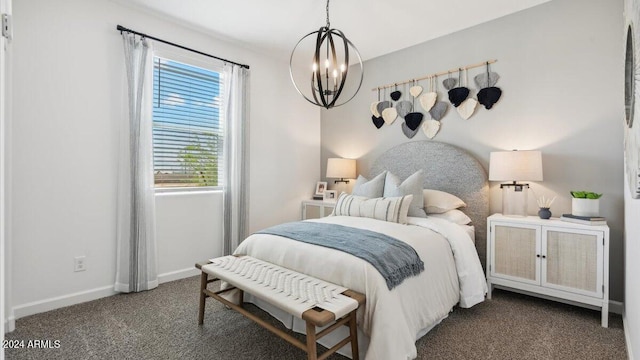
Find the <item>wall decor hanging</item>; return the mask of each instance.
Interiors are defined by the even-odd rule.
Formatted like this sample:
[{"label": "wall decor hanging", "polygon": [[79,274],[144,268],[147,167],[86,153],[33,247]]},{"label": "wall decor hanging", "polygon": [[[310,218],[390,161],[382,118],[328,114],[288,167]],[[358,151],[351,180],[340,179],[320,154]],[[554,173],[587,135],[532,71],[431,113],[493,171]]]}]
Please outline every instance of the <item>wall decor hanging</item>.
[{"label": "wall decor hanging", "polygon": [[434,89],[434,82],[436,78],[434,77],[430,77],[429,80],[429,92],[425,93],[420,96],[419,101],[423,109],[428,112],[433,107],[437,100],[437,93]]},{"label": "wall decor hanging", "polygon": [[[381,111],[382,117],[384,119],[385,123],[389,125],[393,123],[397,117],[398,115],[397,110],[391,105],[393,105],[391,101],[387,101],[385,102],[389,104],[389,107],[383,108],[385,109]],[[386,92],[385,90],[385,94],[386,96]]]},{"label": "wall decor hanging", "polygon": [[[362,84],[364,71],[361,57],[357,49],[343,32],[330,26],[329,13],[329,0],[326,1],[326,25],[302,37],[295,46],[290,57],[290,76],[294,86],[300,95],[313,104],[328,109],[345,104],[357,94]],[[356,89],[350,97],[347,93],[347,89]],[[304,68],[312,70],[310,75]],[[350,79],[350,84],[346,87],[347,79]],[[338,98],[347,100],[339,103]],[[306,40],[315,39],[315,43]],[[311,64],[308,63],[311,58],[313,59]],[[299,87],[298,84],[305,84]]]},{"label": "wall decor hanging", "polygon": [[467,120],[473,115],[478,102],[475,98],[468,98],[460,104],[456,109],[458,113],[461,117],[462,119]]},{"label": "wall decor hanging", "polygon": [[448,76],[448,78],[443,81],[443,85],[447,91],[451,90],[452,89],[456,86],[458,82],[455,78],[451,78],[451,74],[449,71]]},{"label": "wall decor hanging", "polygon": [[380,102],[380,90],[378,90],[378,96],[377,101],[376,101],[371,104],[372,120],[373,123],[376,128],[379,129],[385,124],[384,120],[381,116],[381,115],[378,111],[378,105]]},{"label": "wall decor hanging", "polygon": [[[439,132],[441,125],[440,121],[446,114],[449,108],[449,103],[444,101],[438,101],[438,76],[449,75],[442,83],[448,93],[449,100],[456,108],[459,115],[466,120],[473,116],[479,102],[489,110],[499,99],[502,92],[495,85],[499,78],[498,74],[490,71],[489,65],[498,61],[495,59],[427,75],[422,77],[380,86],[373,89],[378,91],[378,101],[371,103],[372,122],[378,129],[383,126],[383,122],[390,125],[400,116],[406,120],[401,124],[402,132],[409,138],[413,138],[420,128],[430,140]],[[478,99],[469,96],[471,92],[468,86],[468,69],[486,66],[486,71],[474,78],[477,87],[481,89],[478,95]],[[403,91],[398,90],[398,85],[405,85],[411,83],[408,93],[412,96],[411,101],[405,100],[400,100],[406,91],[406,86],[403,87]],[[424,120],[424,114],[416,111],[415,102],[416,98],[424,111],[429,113],[431,120]],[[417,83],[422,80],[429,80],[428,92]],[[458,79],[450,75],[458,71]],[[387,89],[393,89],[387,99]],[[380,101],[380,89],[385,93]],[[461,80],[464,71],[464,82]]]},{"label": "wall decor hanging", "polygon": [[416,84],[416,82],[414,79],[413,82],[412,86],[409,90],[410,96],[411,94],[414,98],[419,96],[422,93],[423,89],[420,85]]},{"label": "wall decor hanging", "polygon": [[[457,82],[460,86],[452,88],[448,91],[448,96],[451,103],[456,107],[460,106],[461,103],[466,100],[469,94],[470,90],[466,86],[462,86],[461,75],[462,69],[458,69],[458,80]],[[450,78],[446,80],[451,80]]]},{"label": "wall decor hanging", "polygon": [[[469,97],[463,101],[456,109],[460,116],[465,120],[469,119],[473,115],[475,110],[478,102],[474,97]],[[464,70],[464,82],[465,88],[468,84],[468,77],[467,70]]]},{"label": "wall decor hanging", "polygon": [[[402,133],[409,138],[413,138],[418,131],[421,124],[425,115],[420,112],[410,112],[404,116],[405,121],[402,124]],[[416,96],[422,92],[422,87],[416,86],[414,80],[413,85],[410,89],[410,92],[412,96],[412,101],[408,103],[410,104],[412,109],[415,109],[415,100]],[[418,87],[420,91],[415,90],[412,94],[412,89],[414,89]]]},{"label": "wall decor hanging", "polygon": [[438,121],[442,119],[446,113],[448,109],[448,104],[444,102],[440,101],[439,101],[434,104],[434,105],[429,111],[431,118]]},{"label": "wall decor hanging", "polygon": [[402,92],[401,92],[397,90],[397,83],[395,86],[395,90],[389,94],[392,100],[396,101],[402,96]]},{"label": "wall decor hanging", "polygon": [[410,139],[414,137],[419,131],[420,130],[419,127],[415,129],[410,129],[406,123],[407,122],[403,122],[401,128],[403,133],[406,137]]},{"label": "wall decor hanging", "polygon": [[478,88],[482,89],[477,93],[478,101],[487,109],[491,109],[494,104],[500,99],[502,93],[501,89],[495,86],[499,78],[498,74],[494,72],[490,72],[488,61],[486,64],[486,73],[478,74],[474,79],[475,82]]},{"label": "wall decor hanging", "polygon": [[380,102],[380,89],[378,89],[377,96],[377,100],[371,103],[370,108],[370,110],[373,116],[378,117],[382,116],[381,115],[378,110],[377,107]]},{"label": "wall decor hanging", "polygon": [[430,139],[432,139],[439,131],[441,125],[440,121],[434,120],[426,120],[422,125],[422,129],[426,136]]},{"label": "wall decor hanging", "polygon": [[389,108],[384,109],[382,113],[382,118],[384,119],[385,123],[390,125],[391,124],[395,121],[398,116],[397,110],[393,107],[389,107]]},{"label": "wall decor hanging", "polygon": [[411,101],[405,100],[401,100],[403,101],[398,101],[395,106],[399,116],[403,118],[405,118],[412,110],[413,112],[413,104]]},{"label": "wall decor hanging", "polygon": [[[442,119],[445,115],[447,111],[449,106],[446,102],[440,101],[436,101],[429,111],[429,113],[432,119],[438,121]],[[437,98],[438,89],[437,74],[434,79],[434,81],[436,97]]]}]

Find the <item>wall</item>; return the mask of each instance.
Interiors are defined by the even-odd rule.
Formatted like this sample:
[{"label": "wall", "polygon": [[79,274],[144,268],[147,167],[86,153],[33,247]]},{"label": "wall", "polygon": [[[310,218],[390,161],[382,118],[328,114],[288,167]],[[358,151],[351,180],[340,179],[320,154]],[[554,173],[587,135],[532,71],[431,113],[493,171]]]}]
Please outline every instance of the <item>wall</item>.
[{"label": "wall", "polygon": [[[116,186],[118,138],[117,120],[124,112],[124,63],[121,37],[115,29],[118,24],[251,66],[250,91],[250,205],[250,230],[299,218],[300,199],[308,198],[318,177],[320,114],[316,108],[307,105],[290,84],[287,63],[122,5],[106,0],[66,0],[62,1],[22,0],[14,4],[13,78],[12,183],[12,274],[13,286],[9,294],[17,317],[111,294],[115,275]],[[187,275],[196,261],[221,254],[221,193],[157,195],[159,273],[165,281]],[[87,271],[73,273],[73,257],[86,254]],[[278,111],[277,104],[286,104],[286,109]]]},{"label": "wall", "polygon": [[[0,37],[0,318],[3,322],[0,326],[0,341],[4,341],[5,335],[5,330],[12,330],[10,322],[5,320],[7,311],[9,304],[6,300],[5,283],[7,282],[6,276],[8,268],[7,259],[5,255],[8,248],[5,242],[8,233],[7,226],[7,215],[6,211],[7,207],[7,183],[6,179],[7,167],[7,151],[9,148],[7,144],[7,133],[6,118],[11,114],[6,105],[10,103],[8,94],[11,87],[10,81],[7,78],[8,72],[7,50],[11,43],[4,37]],[[11,14],[11,0],[0,0],[0,13],[5,14]],[[0,360],[4,360],[4,349],[0,350]]]},{"label": "wall", "polygon": [[640,221],[640,200],[631,198],[627,187],[625,183],[625,272],[625,305],[624,316],[625,334],[627,341],[627,349],[630,359],[634,359],[632,354],[640,354],[640,284],[637,279],[637,274],[640,274],[640,262],[637,261],[640,256],[640,229],[638,225]]},{"label": "wall", "polygon": [[[559,195],[551,209],[555,216],[570,212],[569,189],[586,189],[604,193],[601,203],[601,213],[607,217],[611,232],[611,299],[623,301],[623,218],[622,167],[623,133],[620,123],[623,111],[622,20],[622,0],[608,1],[557,0],[369,61],[365,62],[365,81],[358,96],[344,107],[322,112],[322,141],[321,174],[325,174],[326,158],[335,156],[358,158],[358,172],[366,173],[371,162],[381,153],[395,145],[409,141],[401,132],[401,120],[377,130],[371,122],[370,103],[376,99],[374,87],[491,59],[499,60],[492,67],[501,77],[497,85],[503,90],[502,97],[492,110],[480,109],[468,120],[462,120],[455,110],[450,109],[442,121],[440,132],[433,140],[460,146],[479,159],[487,170],[490,151],[540,149],[543,154],[544,181],[531,185],[538,195]],[[501,212],[501,198],[497,183],[491,183],[491,212]],[[484,69],[473,69],[468,74],[470,87],[475,88],[472,78]],[[536,214],[535,200],[531,197],[529,203],[529,214]],[[426,140],[421,131],[412,140]],[[440,96],[446,98],[440,77]]]},{"label": "wall", "polygon": [[[637,279],[637,275],[640,274],[640,232],[640,199],[632,199],[627,182],[627,173],[625,168],[624,198],[625,206],[625,244],[624,249],[625,257],[624,261],[625,267],[625,306],[623,314],[624,329],[625,333],[628,357],[632,360],[640,354],[640,283]],[[625,0],[625,27],[621,33],[621,37],[626,43],[627,33],[627,26],[632,25],[635,31],[634,36],[636,47],[635,55],[636,69],[639,60],[637,55],[640,51],[637,47],[639,42],[637,36],[640,32],[638,21],[640,17],[638,10],[640,6],[640,0]],[[636,105],[632,130],[628,134],[632,136],[638,134],[640,119],[640,114],[637,110],[639,104],[640,90],[636,84],[635,92]],[[620,51],[625,54],[626,44]],[[622,126],[626,128],[626,123]],[[636,79],[638,74],[636,71]]]}]

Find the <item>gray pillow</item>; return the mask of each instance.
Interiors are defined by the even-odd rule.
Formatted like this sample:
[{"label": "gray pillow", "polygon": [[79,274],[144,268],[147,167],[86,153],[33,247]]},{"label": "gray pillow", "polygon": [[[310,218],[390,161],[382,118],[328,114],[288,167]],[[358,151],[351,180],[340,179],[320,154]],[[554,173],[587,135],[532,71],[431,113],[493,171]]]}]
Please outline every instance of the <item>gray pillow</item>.
[{"label": "gray pillow", "polygon": [[409,206],[408,216],[426,218],[427,216],[424,207],[424,198],[420,199],[421,195],[423,192],[423,181],[424,179],[423,170],[420,170],[410,176],[403,182],[395,175],[387,171],[383,194],[384,197],[396,197],[408,195],[413,195],[413,199],[410,208]]},{"label": "gray pillow", "polygon": [[359,175],[352,191],[352,195],[368,197],[369,198],[378,198],[383,196],[383,191],[384,191],[386,171],[371,179],[370,181],[361,175]]}]

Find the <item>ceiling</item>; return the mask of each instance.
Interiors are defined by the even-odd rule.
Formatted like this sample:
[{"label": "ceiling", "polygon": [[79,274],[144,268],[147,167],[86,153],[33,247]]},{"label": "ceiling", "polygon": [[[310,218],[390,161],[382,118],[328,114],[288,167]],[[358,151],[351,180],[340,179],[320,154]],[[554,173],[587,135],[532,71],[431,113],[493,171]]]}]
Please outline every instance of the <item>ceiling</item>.
[{"label": "ceiling", "polygon": [[[544,3],[550,0],[380,0],[335,0],[330,3],[331,27],[341,29],[356,46],[365,60],[386,54]],[[238,42],[245,46],[283,58],[288,58],[292,49],[301,37],[326,25],[325,0],[229,0],[225,1],[199,0],[114,0],[121,3],[174,19],[178,22],[221,38]]]}]

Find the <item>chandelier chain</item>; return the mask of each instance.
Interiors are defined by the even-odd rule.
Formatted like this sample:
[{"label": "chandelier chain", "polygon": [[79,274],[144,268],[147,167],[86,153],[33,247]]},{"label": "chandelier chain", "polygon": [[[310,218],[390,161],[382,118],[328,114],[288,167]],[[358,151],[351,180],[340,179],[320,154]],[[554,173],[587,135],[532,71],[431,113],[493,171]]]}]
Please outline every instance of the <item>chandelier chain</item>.
[{"label": "chandelier chain", "polygon": [[330,29],[329,11],[329,0],[327,0],[326,9],[326,25],[327,29]]}]

